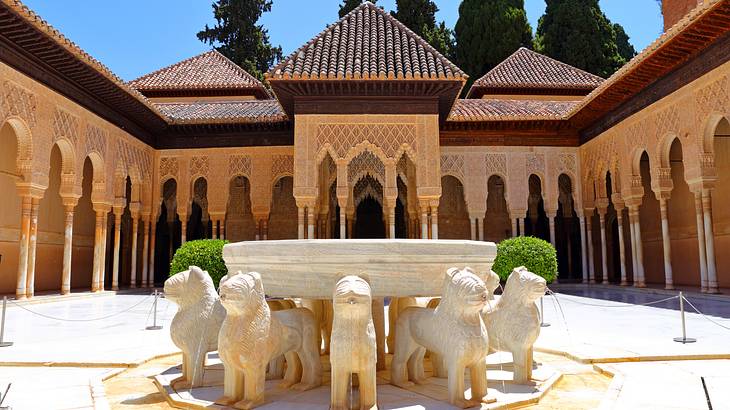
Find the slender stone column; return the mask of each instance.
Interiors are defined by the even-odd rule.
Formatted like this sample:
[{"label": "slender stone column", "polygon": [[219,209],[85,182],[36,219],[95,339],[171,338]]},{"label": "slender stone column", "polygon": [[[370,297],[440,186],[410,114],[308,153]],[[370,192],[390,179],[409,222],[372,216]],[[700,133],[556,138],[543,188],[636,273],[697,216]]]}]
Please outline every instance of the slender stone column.
[{"label": "slender stone column", "polygon": [[262,220],[262,226],[263,236],[263,240],[268,240],[268,216]]},{"label": "slender stone column", "polygon": [[100,291],[105,291],[105,277],[106,263],[108,231],[108,216],[109,210],[105,209],[102,215],[102,234],[101,255],[100,268],[99,283]]},{"label": "slender stone column", "polygon": [[630,223],[632,224],[634,233],[635,251],[634,258],[636,261],[636,269],[634,282],[634,286],[642,288],[646,287],[643,262],[643,247],[640,226],[639,206],[631,206],[629,209],[629,213]]},{"label": "slender stone column", "polygon": [[226,221],[225,217],[223,217],[220,222],[220,226],[219,230],[220,234],[220,238],[221,240],[225,240],[226,238]]},{"label": "slender stone column", "polygon": [[123,209],[115,206],[114,211],[115,220],[114,218],[114,243],[113,260],[112,283],[112,290],[119,290],[119,285],[118,287],[119,279],[120,253],[121,223]]},{"label": "slender stone column", "polygon": [[149,244],[149,231],[150,229],[149,216],[142,218],[143,239],[142,270],[142,276],[141,287],[145,288],[149,286],[148,266]]},{"label": "slender stone column", "polygon": [[[388,213],[389,238],[392,239],[396,239],[395,212],[395,201],[398,199],[393,199],[392,202],[393,206],[389,206]],[[388,202],[391,203],[391,201]]]},{"label": "slender stone column", "polygon": [[695,193],[696,226],[697,230],[697,238],[699,250],[700,271],[701,279],[701,292],[705,293],[708,289],[708,281],[706,251],[704,229],[704,222],[702,204],[702,195],[701,190]]},{"label": "slender stone column", "polygon": [[28,195],[22,197],[21,220],[21,225],[19,247],[18,272],[17,274],[16,299],[20,300],[26,298],[26,283],[28,264],[28,256],[30,233],[30,221],[32,198]]},{"label": "slender stone column", "polygon": [[623,230],[623,207],[616,207],[617,217],[618,231],[619,243],[620,265],[621,279],[620,286],[628,286],[627,275],[625,260],[625,250]]},{"label": "slender stone column", "polygon": [[522,219],[523,218],[517,218],[517,228],[519,231],[519,236],[524,236],[524,225]]},{"label": "slender stone column", "polygon": [[355,220],[355,215],[350,215],[352,216],[347,216],[347,233],[346,237],[348,238],[352,238],[353,236],[353,232]]},{"label": "slender stone column", "polygon": [[716,269],[716,263],[714,249],[714,236],[712,218],[712,213],[711,190],[703,190],[702,195],[702,201],[704,221],[704,228],[706,252],[708,287],[708,293],[719,294]]},{"label": "slender stone column", "polygon": [[305,230],[304,226],[305,220],[305,207],[303,206],[298,206],[297,211],[298,209],[298,239],[305,239]]},{"label": "slender stone column", "polygon": [[187,222],[187,215],[179,215],[181,223],[181,246],[186,243],[187,239],[186,240]]},{"label": "slender stone column", "polygon": [[341,206],[340,207],[340,216],[339,225],[340,239],[346,239],[347,237],[347,216],[345,207]]},{"label": "slender stone column", "polygon": [[61,295],[68,295],[70,292],[72,257],[73,241],[73,226],[74,210],[77,200],[75,200],[64,198],[65,214],[65,231],[64,242],[63,265],[61,288]]},{"label": "slender stone column", "polygon": [[155,262],[156,233],[156,224],[155,222],[157,218],[154,215],[151,219],[150,228],[150,241],[149,264],[148,277],[149,281],[147,286],[150,287],[154,286]]},{"label": "slender stone column", "polygon": [[580,231],[581,235],[581,246],[582,268],[582,273],[583,283],[588,283],[589,279],[589,274],[587,248],[586,231],[586,227],[585,216],[581,215],[579,218]]},{"label": "slender stone column", "polygon": [[432,201],[431,204],[431,227],[432,239],[438,239],[438,201]]},{"label": "slender stone column", "polygon": [[[637,263],[636,258],[636,240],[635,231],[633,221],[629,217],[630,238],[631,250],[632,259],[632,263],[633,281],[635,285],[637,281],[638,271]],[[630,211],[629,214],[630,216]]]},{"label": "slender stone column", "polygon": [[307,231],[307,238],[309,239],[313,239],[315,238],[315,234],[314,230],[315,226],[314,213],[313,207],[309,206],[307,208],[307,220],[308,224]]},{"label": "slender stone column", "polygon": [[556,246],[555,231],[555,219],[557,215],[557,211],[551,211],[546,213],[549,221],[549,226],[550,242],[553,246],[554,247]]},{"label": "slender stone column", "polygon": [[673,276],[671,260],[671,242],[669,234],[667,199],[661,196],[659,200],[660,206],[661,220],[663,247],[665,278],[665,289],[669,290],[674,289],[673,282]]},{"label": "slender stone column", "polygon": [[423,239],[427,239],[429,238],[428,233],[429,229],[428,228],[428,206],[426,205],[421,205],[421,238]]},{"label": "slender stone column", "polygon": [[173,258],[175,249],[174,248],[174,220],[172,221],[168,221],[169,244],[168,256],[169,254],[168,263],[171,263],[172,259]]},{"label": "slender stone column", "polygon": [[586,221],[587,233],[588,257],[589,281],[590,284],[595,284],[595,266],[593,241],[592,226],[592,217],[594,213],[594,209],[587,210],[589,214]]},{"label": "slender stone column", "polygon": [[38,226],[38,213],[40,198],[33,197],[31,202],[30,231],[28,257],[28,274],[26,280],[26,296],[29,298],[34,297],[35,264],[36,260],[36,250]]},{"label": "slender stone column", "polygon": [[217,217],[213,217],[212,220],[212,239],[219,239],[219,231],[218,224],[219,220]]},{"label": "slender stone column", "polygon": [[477,219],[477,223],[478,237],[479,241],[484,241],[484,218],[479,218]]},{"label": "slender stone column", "polygon": [[132,240],[131,259],[130,282],[130,288],[136,288],[137,270],[137,253],[138,231],[139,219],[137,215],[132,215]]},{"label": "slender stone column", "polygon": [[101,213],[101,211],[95,209],[96,216],[95,227],[94,247],[93,256],[92,279],[91,288],[92,292],[98,291],[98,284],[99,266],[100,262],[99,260],[101,237],[102,231],[101,224],[103,220]]},{"label": "slender stone column", "polygon": [[513,238],[518,236],[518,218],[511,217],[511,224],[512,236]]},{"label": "slender stone column", "polygon": [[605,221],[606,209],[600,209],[600,207],[598,211],[599,215],[600,236],[601,242],[601,250],[602,272],[602,283],[607,285],[608,281],[607,260],[607,247],[606,242]]},{"label": "slender stone column", "polygon": [[472,242],[477,240],[477,224],[478,219],[476,218],[470,217],[471,238]]}]

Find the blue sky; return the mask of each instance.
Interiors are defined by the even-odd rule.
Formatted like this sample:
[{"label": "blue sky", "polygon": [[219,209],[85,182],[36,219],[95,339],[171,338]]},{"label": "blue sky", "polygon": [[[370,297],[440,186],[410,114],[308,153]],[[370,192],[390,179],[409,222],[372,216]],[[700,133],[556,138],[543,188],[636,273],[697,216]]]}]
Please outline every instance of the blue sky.
[{"label": "blue sky", "polygon": [[[69,1],[47,0],[23,0],[27,5],[87,52],[102,62],[124,80],[130,80],[149,72],[205,51],[210,47],[198,41],[195,35],[206,23],[213,24],[211,0],[133,0],[117,1],[81,0]],[[317,34],[328,24],[337,20],[338,0],[274,0],[272,11],[264,15],[261,22],[268,28],[273,44],[282,46],[286,55]],[[662,20],[657,0],[600,0],[601,7],[610,19],[623,25],[638,52],[650,43],[662,32]],[[435,0],[440,9],[438,18],[453,27],[458,17],[459,0]],[[545,7],[544,0],[525,0],[527,12],[534,31]],[[395,8],[395,0],[379,0],[378,4],[390,10]]]}]

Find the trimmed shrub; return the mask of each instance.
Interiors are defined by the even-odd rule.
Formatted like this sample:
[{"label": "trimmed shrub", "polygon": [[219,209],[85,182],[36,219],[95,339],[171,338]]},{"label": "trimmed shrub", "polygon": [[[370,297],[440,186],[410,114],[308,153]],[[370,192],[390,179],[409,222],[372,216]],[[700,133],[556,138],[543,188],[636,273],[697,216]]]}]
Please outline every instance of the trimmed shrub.
[{"label": "trimmed shrub", "polygon": [[182,271],[188,270],[190,266],[197,266],[209,273],[217,289],[221,278],[227,274],[227,268],[222,257],[223,246],[229,242],[224,240],[203,239],[199,240],[189,241],[184,244],[176,251],[170,266],[170,276]]},{"label": "trimmed shrub", "polygon": [[534,237],[527,236],[525,237],[518,237],[504,240],[497,245],[497,255],[493,267],[494,272],[498,274],[502,280],[506,280],[514,268],[521,266],[525,266],[528,270],[545,279],[548,283],[552,283],[555,279],[557,275],[557,260],[555,248],[547,241]]}]

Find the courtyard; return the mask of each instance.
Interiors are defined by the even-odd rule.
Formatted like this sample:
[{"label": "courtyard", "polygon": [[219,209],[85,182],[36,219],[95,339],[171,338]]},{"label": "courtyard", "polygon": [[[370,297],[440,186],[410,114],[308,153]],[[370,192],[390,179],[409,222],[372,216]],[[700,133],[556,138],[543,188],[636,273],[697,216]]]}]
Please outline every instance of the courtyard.
[{"label": "courtyard", "polygon": [[[710,402],[715,409],[729,407],[730,361],[730,297],[687,293],[687,299],[703,312],[713,312],[708,318],[688,310],[686,314],[687,337],[697,338],[697,343],[677,344],[672,338],[682,335],[676,293],[645,291],[615,287],[588,287],[580,285],[552,285],[557,296],[544,298],[544,321],[551,325],[542,328],[536,347],[536,361],[548,364],[562,373],[562,378],[532,408],[624,408],[707,409]],[[163,330],[144,330],[153,323],[153,297],[145,293],[124,292],[119,294],[81,295],[71,300],[10,304],[7,312],[5,340],[15,344],[0,349],[0,389],[12,383],[6,402],[15,409],[94,409],[171,408],[153,382],[152,377],[180,363],[181,356],[169,337],[169,323],[177,307],[163,298],[159,299],[157,319]],[[449,409],[446,404],[416,394],[416,400],[406,407],[381,402],[381,408],[404,408]],[[326,386],[310,392],[311,403],[317,403],[317,397],[329,397]],[[490,381],[490,388],[499,388],[497,381]],[[305,408],[297,402],[289,408]],[[489,372],[499,373],[498,368],[490,368]],[[398,396],[384,393],[389,398]]]}]

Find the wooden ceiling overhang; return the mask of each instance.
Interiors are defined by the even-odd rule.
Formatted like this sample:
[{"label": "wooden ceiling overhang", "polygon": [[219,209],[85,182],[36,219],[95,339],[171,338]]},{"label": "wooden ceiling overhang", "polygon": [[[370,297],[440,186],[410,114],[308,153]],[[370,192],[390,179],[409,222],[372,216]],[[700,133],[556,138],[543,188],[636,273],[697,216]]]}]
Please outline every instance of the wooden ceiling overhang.
[{"label": "wooden ceiling overhang", "polygon": [[533,87],[489,87],[473,86],[466,98],[480,99],[492,95],[517,95],[521,96],[528,95],[553,96],[574,96],[579,97],[588,95],[594,88],[579,88],[581,87],[569,88]]},{"label": "wooden ceiling overhang", "polygon": [[188,97],[242,97],[240,96],[253,97],[256,99],[269,99],[272,97],[265,90],[260,88],[240,89],[198,89],[194,88],[188,89],[176,88],[178,89],[138,89],[138,91],[148,98]]},{"label": "wooden ceiling overhang", "polygon": [[720,0],[706,10],[697,9],[685,18],[690,20],[686,27],[675,26],[652,45],[655,49],[642,58],[641,54],[634,60],[621,69],[593,92],[569,114],[569,120],[575,128],[580,129],[580,144],[584,143],[614,126],[624,119],[659,100],[721,65],[730,59],[730,1]]},{"label": "wooden ceiling overhang", "polygon": [[390,79],[348,80],[302,79],[277,79],[269,78],[270,83],[285,112],[292,118],[297,114],[438,114],[442,122],[446,119],[465,83],[464,79],[412,79],[406,80]]},{"label": "wooden ceiling overhang", "polygon": [[[121,85],[122,81],[117,79],[97,62],[98,67],[93,66],[94,60],[83,52],[21,4],[10,5],[0,1],[0,53],[2,61],[24,74],[56,91],[92,112],[126,131],[147,144],[154,146],[155,140],[154,135],[165,128],[165,120],[136,92]],[[19,13],[27,14],[22,17]]]},{"label": "wooden ceiling overhang", "polygon": [[157,139],[157,149],[187,149],[231,147],[276,146],[290,146],[294,144],[293,127],[291,121],[282,121],[278,122],[244,123],[236,123],[178,124],[169,126]]},{"label": "wooden ceiling overhang", "polygon": [[565,120],[556,119],[554,120],[503,120],[481,121],[448,121],[440,126],[440,145],[445,146],[579,146],[578,132]]}]

